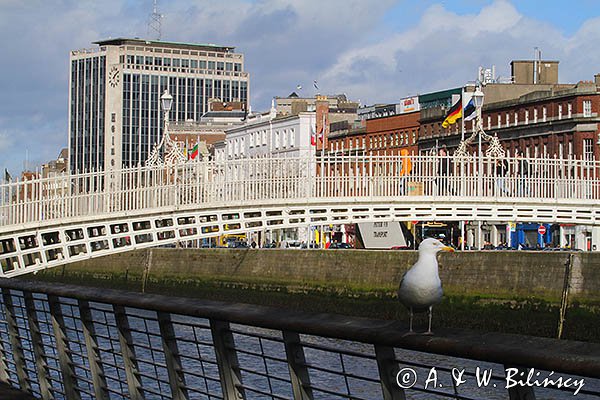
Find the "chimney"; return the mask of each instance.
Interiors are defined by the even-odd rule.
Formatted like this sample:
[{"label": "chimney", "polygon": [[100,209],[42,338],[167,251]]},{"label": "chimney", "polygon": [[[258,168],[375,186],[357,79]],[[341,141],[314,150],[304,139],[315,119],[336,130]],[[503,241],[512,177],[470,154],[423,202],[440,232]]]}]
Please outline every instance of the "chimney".
[{"label": "chimney", "polygon": [[316,118],[317,149],[318,150],[327,150],[327,141],[329,121],[329,102],[326,96],[322,95],[317,95],[315,104]]}]

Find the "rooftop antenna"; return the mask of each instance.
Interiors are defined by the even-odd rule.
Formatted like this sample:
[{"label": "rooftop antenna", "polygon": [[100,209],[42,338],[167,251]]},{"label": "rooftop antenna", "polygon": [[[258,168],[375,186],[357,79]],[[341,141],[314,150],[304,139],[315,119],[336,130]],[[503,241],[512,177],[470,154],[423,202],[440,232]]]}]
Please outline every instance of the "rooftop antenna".
[{"label": "rooftop antenna", "polygon": [[158,13],[157,6],[157,0],[153,0],[153,11],[151,15],[150,13],[148,24],[148,32],[149,38],[154,38],[157,40],[161,40],[161,22],[163,15]]}]

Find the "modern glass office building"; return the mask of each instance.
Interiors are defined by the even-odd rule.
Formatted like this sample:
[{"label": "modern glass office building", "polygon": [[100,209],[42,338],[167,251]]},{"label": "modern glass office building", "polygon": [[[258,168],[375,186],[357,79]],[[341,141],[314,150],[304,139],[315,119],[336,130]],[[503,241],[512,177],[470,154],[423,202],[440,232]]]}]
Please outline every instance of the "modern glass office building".
[{"label": "modern glass office building", "polygon": [[249,94],[249,75],[244,70],[244,57],[231,47],[208,44],[198,44],[120,38],[95,42],[96,48],[72,51],[70,57],[69,133],[70,171],[75,172],[144,164],[154,144],[161,140],[163,129],[163,118],[160,108],[160,97],[167,88],[174,99],[169,121],[198,121],[208,109],[210,100],[216,99],[223,102],[238,101],[247,109]]}]

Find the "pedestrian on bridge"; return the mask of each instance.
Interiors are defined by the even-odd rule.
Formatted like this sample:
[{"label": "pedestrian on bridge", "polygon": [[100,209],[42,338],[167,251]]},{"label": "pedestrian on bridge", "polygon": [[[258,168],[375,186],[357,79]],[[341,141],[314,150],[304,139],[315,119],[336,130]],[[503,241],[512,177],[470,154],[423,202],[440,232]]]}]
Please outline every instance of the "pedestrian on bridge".
[{"label": "pedestrian on bridge", "polygon": [[505,177],[508,172],[509,167],[507,159],[496,159],[496,182],[498,191],[497,195],[510,195],[510,191],[506,188]]}]

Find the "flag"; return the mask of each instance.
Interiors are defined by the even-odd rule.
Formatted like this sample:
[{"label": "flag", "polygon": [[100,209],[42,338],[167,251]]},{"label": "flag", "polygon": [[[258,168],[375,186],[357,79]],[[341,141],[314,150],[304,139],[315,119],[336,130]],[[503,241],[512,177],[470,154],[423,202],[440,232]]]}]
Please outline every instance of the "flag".
[{"label": "flag", "polygon": [[316,146],[316,129],[313,129],[312,124],[311,126],[311,146]]},{"label": "flag", "polygon": [[456,123],[456,122],[462,115],[462,100],[460,97],[459,99],[450,109],[447,115],[442,124],[442,127],[447,128],[452,124]]},{"label": "flag", "polygon": [[12,177],[6,168],[5,169],[5,174],[4,178],[5,182],[10,183],[12,181]]},{"label": "flag", "polygon": [[469,121],[475,118],[477,114],[475,111],[476,111],[476,107],[475,107],[473,98],[471,98],[467,105],[465,107],[463,111],[464,119],[464,121]]},{"label": "flag", "polygon": [[194,159],[198,156],[199,152],[199,146],[197,142],[191,150],[190,155],[190,159]]},{"label": "flag", "polygon": [[314,80],[313,83],[314,88],[318,90],[319,90],[319,88],[316,80]]}]

